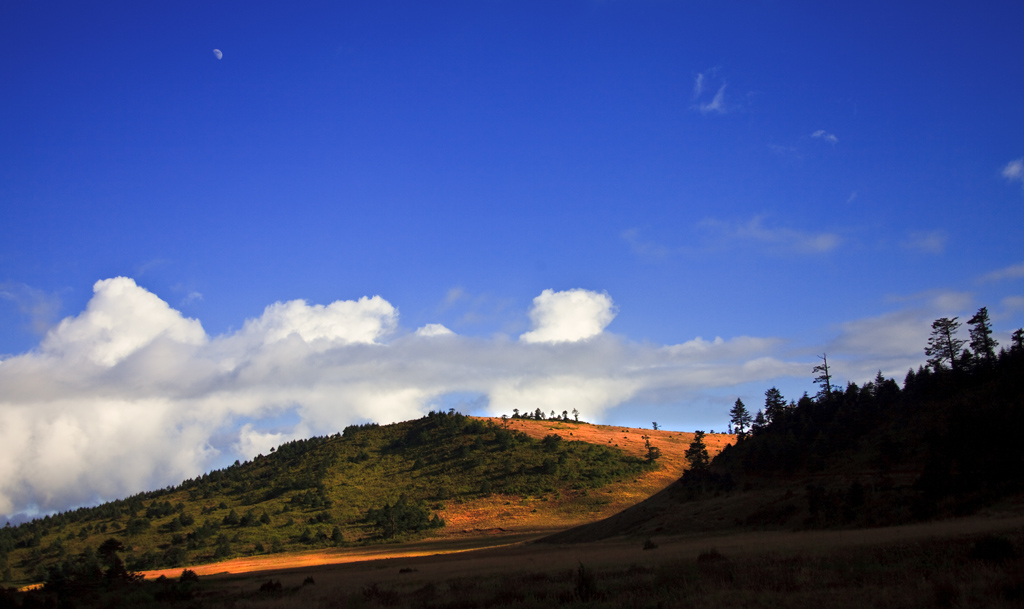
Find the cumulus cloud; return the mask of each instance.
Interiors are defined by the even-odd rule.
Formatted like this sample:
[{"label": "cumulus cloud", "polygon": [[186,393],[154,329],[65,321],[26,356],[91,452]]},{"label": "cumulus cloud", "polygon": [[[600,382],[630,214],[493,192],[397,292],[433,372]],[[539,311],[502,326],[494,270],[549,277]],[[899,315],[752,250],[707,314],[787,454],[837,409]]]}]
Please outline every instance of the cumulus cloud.
[{"label": "cumulus cloud", "polygon": [[94,294],[83,313],[76,317],[64,319],[43,341],[42,348],[45,353],[67,358],[85,358],[102,366],[112,366],[133,352],[161,337],[177,343],[196,345],[206,341],[206,335],[198,320],[187,319],[154,294],[139,288],[132,279],[123,277],[97,281],[93,288]]},{"label": "cumulus cloud", "polygon": [[1012,182],[1014,181],[1024,183],[1024,158],[1011,161],[1003,168],[1002,173],[1003,177]]},{"label": "cumulus cloud", "polygon": [[811,134],[811,138],[821,139],[834,145],[838,142],[838,138],[833,134],[829,133],[824,130],[818,130]]},{"label": "cumulus cloud", "polygon": [[833,250],[841,244],[841,238],[833,233],[809,233],[790,228],[765,226],[764,217],[758,216],[743,224],[732,224],[713,219],[704,220],[699,226],[717,235],[723,244],[734,242],[756,243],[769,246],[775,249],[805,253],[823,253]]},{"label": "cumulus cloud", "polygon": [[65,509],[180,482],[236,456],[247,458],[294,437],[336,432],[348,424],[370,420],[385,423],[419,417],[444,395],[469,394],[482,396],[488,412],[498,414],[512,409],[579,410],[589,419],[598,421],[606,410],[627,403],[674,403],[696,392],[806,372],[806,364],[783,361],[776,354],[778,341],[747,337],[706,341],[700,338],[678,345],[637,344],[603,331],[616,315],[610,295],[586,290],[545,291],[534,300],[530,314],[534,328],[517,339],[460,337],[438,324],[429,324],[412,333],[396,332],[399,311],[379,295],[315,306],[300,300],[271,304],[259,317],[245,321],[239,331],[219,336],[207,336],[199,320],[189,319],[131,279],[120,277],[97,282],[85,310],[50,329],[38,349],[0,361],[0,514]]},{"label": "cumulus cloud", "polygon": [[530,343],[572,342],[587,339],[600,334],[616,315],[611,299],[608,295],[581,289],[556,292],[548,289],[534,299],[530,315],[534,329],[522,335],[521,340]]}]

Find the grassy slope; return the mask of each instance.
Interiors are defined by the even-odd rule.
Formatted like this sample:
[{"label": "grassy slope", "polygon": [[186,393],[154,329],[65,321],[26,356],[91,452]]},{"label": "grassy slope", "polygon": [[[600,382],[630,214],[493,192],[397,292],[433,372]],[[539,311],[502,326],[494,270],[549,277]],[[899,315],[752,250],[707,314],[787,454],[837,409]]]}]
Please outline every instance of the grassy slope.
[{"label": "grassy slope", "polygon": [[[291,443],[272,454],[167,489],[31,523],[3,533],[0,543],[5,543],[7,582],[36,581],[43,568],[71,559],[113,536],[131,548],[125,558],[132,569],[181,567],[239,556],[285,556],[382,541],[364,519],[368,510],[396,500],[403,492],[446,520],[449,526],[428,533],[451,537],[566,527],[603,517],[648,497],[681,474],[681,455],[693,435],[551,421],[511,421],[506,433],[499,422],[443,415],[393,425],[346,429],[344,434]],[[642,461],[644,433],[664,452],[659,465],[652,467]],[[252,524],[226,525],[223,521],[232,511],[242,519],[249,513]],[[540,440],[553,432],[564,440],[546,445]],[[132,520],[148,525],[128,535],[127,527]],[[713,453],[730,438],[722,435],[712,441]],[[182,514],[194,517],[194,523],[178,528]],[[404,536],[409,541],[423,534]]]}]

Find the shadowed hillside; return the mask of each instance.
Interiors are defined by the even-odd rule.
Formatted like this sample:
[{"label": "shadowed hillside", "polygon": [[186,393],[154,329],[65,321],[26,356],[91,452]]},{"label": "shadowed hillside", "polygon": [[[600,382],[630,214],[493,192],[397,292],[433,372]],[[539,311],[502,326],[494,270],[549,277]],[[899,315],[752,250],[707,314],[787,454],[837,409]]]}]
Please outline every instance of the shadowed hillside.
[{"label": "shadowed hillside", "polygon": [[881,376],[861,387],[851,383],[843,391],[824,382],[817,398],[805,396],[787,403],[774,387],[766,392],[766,407],[758,413],[751,431],[720,452],[706,470],[690,469],[681,479],[647,500],[607,519],[553,535],[549,542],[582,542],[622,535],[647,536],[735,529],[800,529],[884,526],[974,514],[984,510],[1020,511],[1024,489],[1024,444],[1018,436],[1024,427],[1024,348],[1016,344],[1009,350],[985,358],[965,350],[950,366],[934,365],[909,371],[902,385]]}]

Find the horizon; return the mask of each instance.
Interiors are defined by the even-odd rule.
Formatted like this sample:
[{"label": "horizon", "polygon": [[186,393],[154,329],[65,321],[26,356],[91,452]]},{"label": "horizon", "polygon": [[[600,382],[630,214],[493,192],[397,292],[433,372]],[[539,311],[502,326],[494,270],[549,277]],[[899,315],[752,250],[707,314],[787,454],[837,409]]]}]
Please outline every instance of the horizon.
[{"label": "horizon", "polygon": [[826,353],[837,384],[869,382],[878,371],[902,384],[906,370],[921,366],[932,320],[959,315],[961,323],[986,306],[1001,347],[1024,322],[1024,120],[1024,84],[1019,78],[1024,41],[1015,30],[1024,8],[1009,1],[971,11],[939,6],[928,12],[878,2],[847,7],[755,2],[707,6],[579,1],[557,3],[315,4],[299,8],[247,3],[173,6],[11,4],[0,8],[4,121],[0,134],[0,515],[59,511],[178,482],[293,439],[336,432],[351,423],[402,421],[451,406],[469,415],[510,414],[519,405],[580,412],[590,423],[723,431],[737,397],[754,413],[772,385],[789,400],[814,390],[812,369]]}]

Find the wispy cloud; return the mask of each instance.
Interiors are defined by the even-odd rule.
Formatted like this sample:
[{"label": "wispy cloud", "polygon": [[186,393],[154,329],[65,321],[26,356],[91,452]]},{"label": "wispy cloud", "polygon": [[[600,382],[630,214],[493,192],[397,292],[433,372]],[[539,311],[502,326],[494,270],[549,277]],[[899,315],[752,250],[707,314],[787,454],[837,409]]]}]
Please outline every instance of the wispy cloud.
[{"label": "wispy cloud", "polygon": [[0,299],[15,303],[21,313],[27,317],[29,322],[29,327],[35,334],[42,334],[50,328],[56,319],[60,309],[61,301],[55,294],[51,294],[24,284],[16,283],[0,283]]},{"label": "wispy cloud", "polygon": [[179,306],[187,306],[194,303],[203,301],[203,296],[201,292],[195,291],[191,291],[180,301]]},{"label": "wispy cloud", "polygon": [[986,282],[1000,281],[1003,280],[1024,278],[1024,263],[1013,265],[987,273],[980,278],[981,281]]},{"label": "wispy cloud", "polygon": [[640,229],[636,228],[631,228],[621,232],[621,238],[628,243],[633,253],[639,256],[658,259],[666,257],[670,252],[669,248],[650,240],[643,238]]},{"label": "wispy cloud", "polygon": [[1012,182],[1021,182],[1024,186],[1024,158],[1020,158],[1009,162],[1003,169],[1002,172],[1003,177]]},{"label": "wispy cloud", "polygon": [[944,252],[948,239],[947,234],[941,230],[933,230],[935,231],[917,232],[913,232],[901,244],[904,248],[930,254],[940,254]]},{"label": "wispy cloud", "polygon": [[[726,103],[725,91],[727,86],[725,82],[708,82],[711,77],[717,70],[717,68],[706,73],[699,73],[695,76],[693,94],[692,100],[694,105],[690,106],[703,114],[725,114],[728,110]],[[708,89],[709,84],[715,89],[715,93],[709,99],[705,93]]]},{"label": "wispy cloud", "polygon": [[732,224],[713,219],[704,220],[700,226],[716,235],[722,242],[742,242],[766,245],[776,249],[804,253],[823,253],[836,249],[841,243],[841,238],[833,233],[810,233],[783,227],[771,227],[766,225],[763,216],[757,216],[743,224]]},{"label": "wispy cloud", "polygon": [[838,138],[834,134],[826,132],[825,130],[818,130],[811,134],[811,138],[821,139],[834,145],[838,142]]}]

